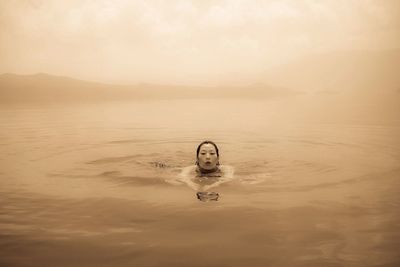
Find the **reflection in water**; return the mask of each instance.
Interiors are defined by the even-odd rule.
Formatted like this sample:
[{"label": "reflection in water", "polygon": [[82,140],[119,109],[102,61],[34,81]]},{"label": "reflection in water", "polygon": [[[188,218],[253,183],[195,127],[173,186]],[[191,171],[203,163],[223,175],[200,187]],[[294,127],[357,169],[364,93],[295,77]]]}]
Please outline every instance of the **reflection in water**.
[{"label": "reflection in water", "polygon": [[219,194],[215,192],[197,192],[196,195],[199,200],[204,202],[209,201],[217,201],[219,197]]},{"label": "reflection in water", "polygon": [[[270,113],[264,104],[250,103],[234,117],[218,113],[218,123],[202,123],[204,119],[197,109],[202,103],[176,102],[175,104],[158,102],[96,106],[67,107],[6,110],[0,114],[1,134],[0,207],[0,266],[248,266],[397,266],[399,262],[400,231],[398,211],[400,207],[400,154],[399,145],[400,127],[394,126],[296,123],[278,124],[268,117]],[[220,144],[222,162],[235,168],[233,179],[197,181],[192,190],[181,176],[182,170],[194,163],[196,145],[203,139],[212,139]],[[217,201],[201,202],[196,199],[196,192],[209,185],[220,197]],[[227,111],[237,112],[237,103],[225,103]],[[247,121],[257,114],[265,121]],[[168,113],[178,115],[174,119],[161,116]],[[150,110],[152,114],[142,115]]]}]

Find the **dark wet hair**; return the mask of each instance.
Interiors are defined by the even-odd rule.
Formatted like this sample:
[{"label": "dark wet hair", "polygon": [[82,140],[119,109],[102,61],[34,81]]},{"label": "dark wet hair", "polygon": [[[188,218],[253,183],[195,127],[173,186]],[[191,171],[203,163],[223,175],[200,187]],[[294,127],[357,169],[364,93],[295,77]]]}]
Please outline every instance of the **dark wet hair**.
[{"label": "dark wet hair", "polygon": [[[217,157],[219,157],[219,150],[217,146],[214,142],[207,140],[202,142],[198,145],[196,153],[196,159],[199,159],[198,158],[198,157],[200,150],[201,146],[205,144],[210,144],[214,146],[216,151]],[[196,166],[197,164],[198,166],[198,161],[196,160]],[[219,166],[219,163],[218,164]]]}]

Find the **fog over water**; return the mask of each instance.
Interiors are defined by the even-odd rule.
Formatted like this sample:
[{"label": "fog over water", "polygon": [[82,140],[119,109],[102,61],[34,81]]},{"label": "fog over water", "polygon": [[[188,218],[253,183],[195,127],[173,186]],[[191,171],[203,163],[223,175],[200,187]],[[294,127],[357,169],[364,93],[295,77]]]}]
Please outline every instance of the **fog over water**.
[{"label": "fog over water", "polygon": [[23,0],[19,1],[0,1],[0,29],[0,73],[6,72],[24,74],[41,72],[109,83],[143,83],[198,85],[233,85],[270,81],[265,79],[266,71],[302,58],[337,51],[380,51],[400,48],[400,4],[397,0],[375,1],[298,1],[286,0],[272,1],[256,0],[248,2],[239,0],[229,1],[222,0],[190,1],[173,0],[167,1],[122,0],[110,1],[103,0],[82,2],[78,0],[58,1]]}]

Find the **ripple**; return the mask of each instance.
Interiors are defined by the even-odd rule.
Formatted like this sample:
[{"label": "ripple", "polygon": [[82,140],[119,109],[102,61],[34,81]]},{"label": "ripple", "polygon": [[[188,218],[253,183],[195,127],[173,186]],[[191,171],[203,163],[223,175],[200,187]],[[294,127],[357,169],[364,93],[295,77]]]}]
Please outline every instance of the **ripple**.
[{"label": "ripple", "polygon": [[125,162],[134,159],[139,158],[143,156],[142,154],[136,154],[136,155],[117,157],[108,157],[99,159],[86,162],[86,164],[106,164],[110,163]]}]

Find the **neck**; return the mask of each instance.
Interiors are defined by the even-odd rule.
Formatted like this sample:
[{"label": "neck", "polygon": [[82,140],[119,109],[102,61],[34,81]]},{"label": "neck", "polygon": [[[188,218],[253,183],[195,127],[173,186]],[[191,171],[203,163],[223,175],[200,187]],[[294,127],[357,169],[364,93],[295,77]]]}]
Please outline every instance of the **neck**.
[{"label": "neck", "polygon": [[210,169],[204,169],[199,166],[198,165],[197,170],[202,174],[206,174],[215,172],[219,170],[218,166],[214,167],[216,168]]}]

